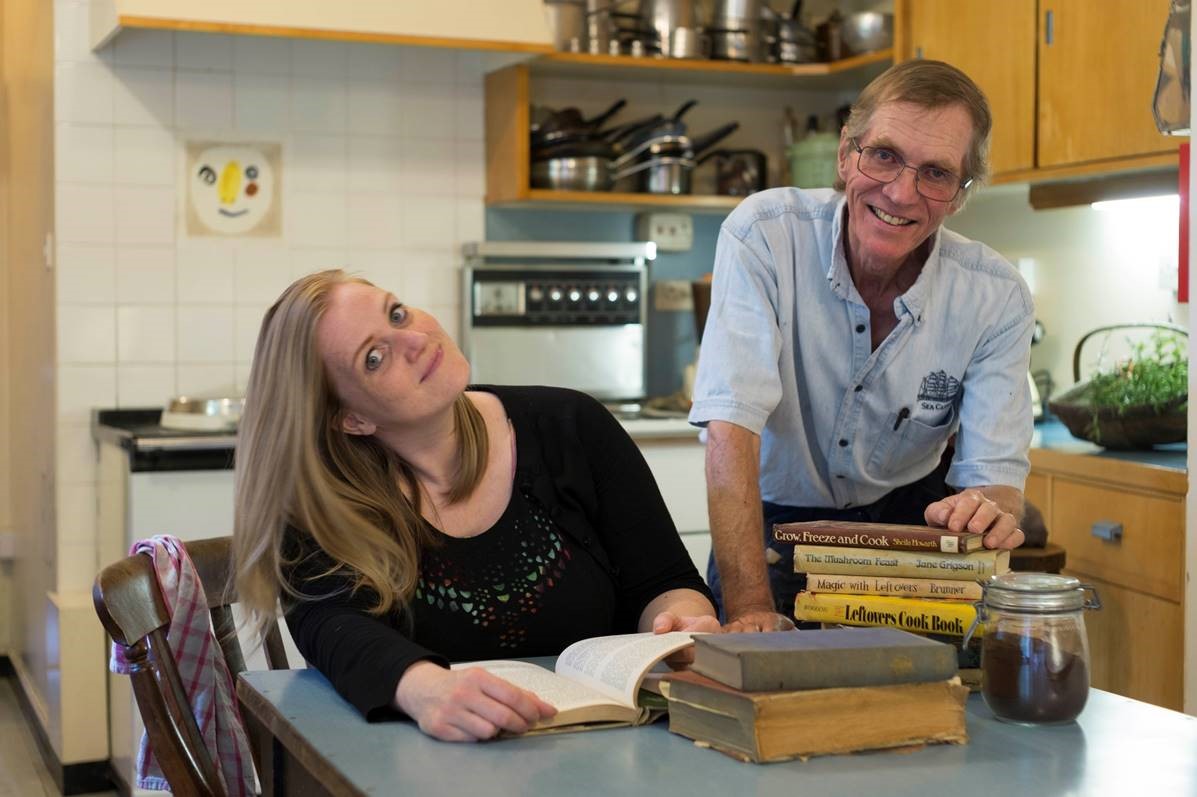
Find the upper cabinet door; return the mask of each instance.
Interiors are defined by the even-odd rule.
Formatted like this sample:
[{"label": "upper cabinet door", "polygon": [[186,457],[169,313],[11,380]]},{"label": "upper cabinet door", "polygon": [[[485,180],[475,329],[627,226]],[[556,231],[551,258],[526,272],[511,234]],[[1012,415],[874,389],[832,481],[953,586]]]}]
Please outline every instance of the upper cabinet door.
[{"label": "upper cabinet door", "polygon": [[1151,108],[1159,65],[1159,47],[1169,11],[1169,0],[1042,0],[1040,7],[1039,66],[1039,166],[1044,167],[1176,150],[1178,140],[1158,133]]},{"label": "upper cabinet door", "polygon": [[990,159],[993,174],[1034,168],[1036,1],[1031,0],[911,0],[905,6],[908,16],[909,50],[899,57],[919,57],[944,61],[959,67],[979,85],[989,100],[994,120]]}]

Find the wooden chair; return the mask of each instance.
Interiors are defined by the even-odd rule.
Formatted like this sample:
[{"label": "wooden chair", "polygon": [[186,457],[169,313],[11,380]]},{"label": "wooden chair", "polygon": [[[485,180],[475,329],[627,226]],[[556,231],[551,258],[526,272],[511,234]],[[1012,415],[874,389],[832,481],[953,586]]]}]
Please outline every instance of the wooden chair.
[{"label": "wooden chair", "polygon": [[[217,773],[217,766],[203,743],[166,636],[170,619],[150,557],[138,554],[104,568],[93,586],[93,600],[98,616],[111,638],[126,648],[133,691],[153,752],[175,795],[226,796]],[[231,606],[237,600],[227,585],[231,558],[231,537],[223,537],[190,542],[185,545],[204,586],[215,634],[232,677],[246,669],[243,653],[237,639]],[[270,669],[288,669],[287,661],[278,624],[270,625],[263,644]],[[255,764],[260,767],[260,756],[253,735],[248,732]]]}]

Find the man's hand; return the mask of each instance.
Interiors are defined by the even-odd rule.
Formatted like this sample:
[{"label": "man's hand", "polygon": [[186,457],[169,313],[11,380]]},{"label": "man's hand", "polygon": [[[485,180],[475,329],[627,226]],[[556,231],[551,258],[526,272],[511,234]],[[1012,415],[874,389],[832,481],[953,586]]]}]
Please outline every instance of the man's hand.
[{"label": "man's hand", "polygon": [[[1004,510],[999,501],[986,496],[981,489],[971,488],[930,504],[923,514],[928,525],[941,527],[956,531],[967,531],[984,534],[984,546],[991,549],[999,548],[1012,549],[1024,544],[1025,536],[1019,526],[1019,520],[1014,513]],[[1017,494],[1018,502],[1021,503],[1021,493],[1007,488]]]},{"label": "man's hand", "polygon": [[503,731],[522,734],[539,721],[553,716],[557,709],[531,692],[522,689],[480,668],[448,670],[432,662],[422,661],[410,666],[400,679],[395,700],[400,709],[417,721],[422,732],[444,741],[474,741],[491,738]]},{"label": "man's hand", "polygon": [[[654,634],[662,634],[674,631],[681,631],[711,633],[717,633],[721,631],[721,627],[717,618],[710,615],[688,616],[679,616],[665,610],[653,619],[652,630]],[[693,663],[693,646],[691,645],[670,655],[664,660],[667,665],[674,669],[684,669]]]},{"label": "man's hand", "polygon": [[761,632],[795,630],[795,623],[784,615],[771,611],[751,611],[734,618],[723,627],[723,632]]}]

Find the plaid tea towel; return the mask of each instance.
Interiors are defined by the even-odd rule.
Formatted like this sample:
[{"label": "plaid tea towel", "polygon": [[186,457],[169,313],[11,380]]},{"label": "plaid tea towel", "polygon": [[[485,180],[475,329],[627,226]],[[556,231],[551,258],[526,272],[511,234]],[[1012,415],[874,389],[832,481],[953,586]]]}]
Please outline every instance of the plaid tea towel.
[{"label": "plaid tea towel", "polygon": [[[233,681],[213,632],[205,594],[197,572],[181,540],[169,535],[157,535],[149,539],[136,542],[130,548],[129,555],[145,554],[151,558],[171,618],[167,638],[203,740],[218,768],[229,797],[243,797],[256,794],[251,754],[235,695]],[[152,753],[147,736],[143,732],[137,758],[137,787],[150,790],[170,790],[170,786]],[[131,669],[123,647],[114,641],[109,665],[112,672],[128,674]]]}]

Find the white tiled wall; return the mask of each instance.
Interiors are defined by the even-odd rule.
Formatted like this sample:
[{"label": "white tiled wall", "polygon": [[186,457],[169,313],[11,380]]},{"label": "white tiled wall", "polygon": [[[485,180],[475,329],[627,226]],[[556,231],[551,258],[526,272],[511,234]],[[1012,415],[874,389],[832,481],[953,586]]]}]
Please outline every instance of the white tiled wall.
[{"label": "white tiled wall", "polygon": [[[94,457],[87,420],[90,407],[157,406],[176,393],[231,395],[244,388],[261,313],[286,285],[304,273],[337,265],[352,269],[436,314],[448,330],[458,329],[457,253],[463,241],[483,238],[484,175],[482,59],[476,54],[445,50],[158,31],[125,31],[104,52],[92,53],[87,43],[88,7],[85,0],[55,0],[56,236],[57,301],[59,590],[87,589],[96,569],[93,468],[80,466],[79,457]],[[283,234],[277,239],[190,238],[181,230],[178,193],[183,142],[190,138],[242,136],[251,140],[279,140],[283,146]]]}]

